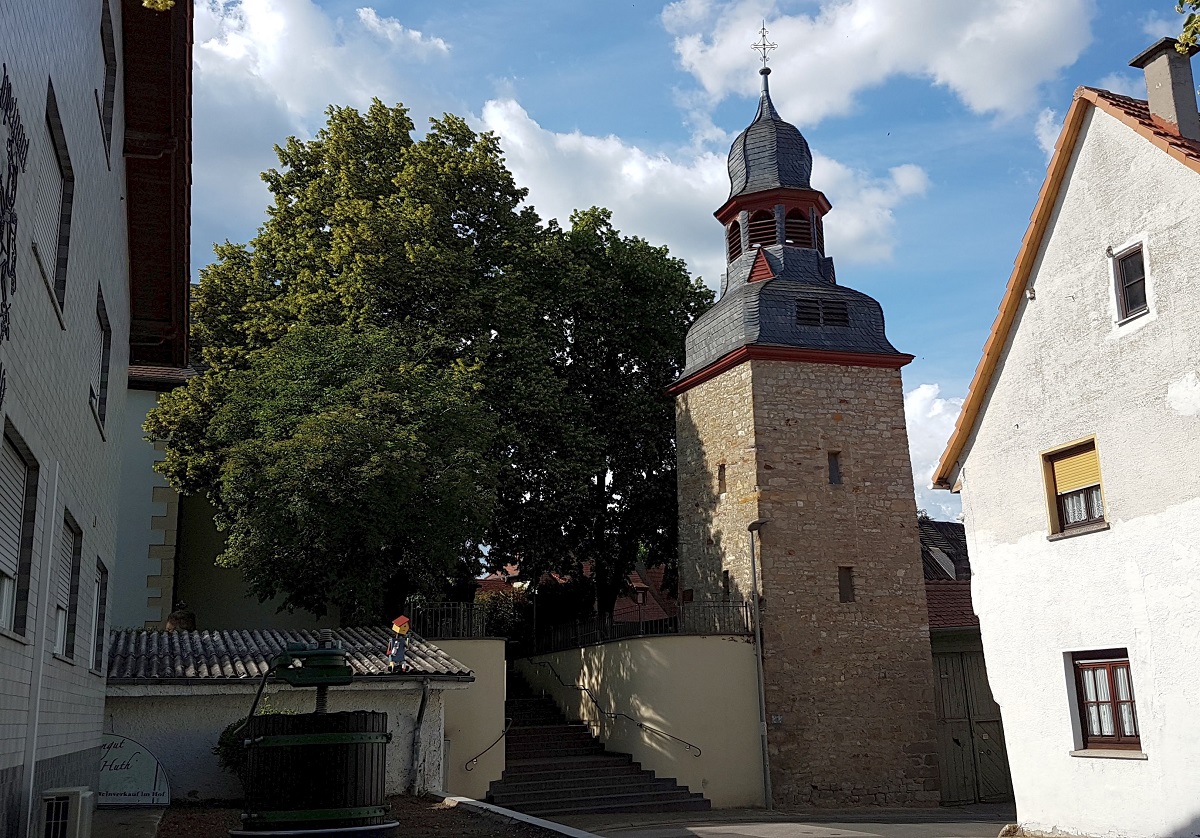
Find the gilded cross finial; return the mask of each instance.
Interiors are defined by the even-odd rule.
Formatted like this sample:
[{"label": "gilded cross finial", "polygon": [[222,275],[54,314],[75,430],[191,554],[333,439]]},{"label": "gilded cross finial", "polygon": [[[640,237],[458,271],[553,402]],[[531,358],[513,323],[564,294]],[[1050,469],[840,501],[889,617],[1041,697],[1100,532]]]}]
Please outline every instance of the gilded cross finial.
[{"label": "gilded cross finial", "polygon": [[759,42],[751,45],[754,50],[759,52],[760,54],[764,69],[766,68],[769,60],[769,51],[776,49],[777,45],[767,40],[768,30],[765,25],[765,19],[763,25],[760,31],[761,38]]}]

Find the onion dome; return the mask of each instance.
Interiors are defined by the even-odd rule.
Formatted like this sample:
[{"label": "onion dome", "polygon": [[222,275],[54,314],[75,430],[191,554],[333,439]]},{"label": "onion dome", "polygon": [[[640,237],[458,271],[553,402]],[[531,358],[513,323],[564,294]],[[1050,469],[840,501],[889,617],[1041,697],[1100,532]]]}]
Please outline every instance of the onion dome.
[{"label": "onion dome", "polygon": [[728,158],[728,170],[731,182],[730,197],[784,187],[809,189],[812,166],[812,156],[808,143],[797,128],[780,117],[771,100],[768,85],[769,68],[760,69],[761,92],[758,110],[752,123],[738,135],[731,148]]}]

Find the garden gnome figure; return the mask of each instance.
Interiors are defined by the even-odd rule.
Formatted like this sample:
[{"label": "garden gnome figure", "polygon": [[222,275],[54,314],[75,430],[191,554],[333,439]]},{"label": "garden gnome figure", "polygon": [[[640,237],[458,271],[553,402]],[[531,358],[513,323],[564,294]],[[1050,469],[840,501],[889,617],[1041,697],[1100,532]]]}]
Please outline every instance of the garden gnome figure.
[{"label": "garden gnome figure", "polygon": [[393,635],[389,642],[387,652],[389,660],[389,672],[394,672],[398,670],[406,673],[410,668],[405,661],[407,637],[410,627],[410,619],[402,615],[393,620],[392,627]]}]

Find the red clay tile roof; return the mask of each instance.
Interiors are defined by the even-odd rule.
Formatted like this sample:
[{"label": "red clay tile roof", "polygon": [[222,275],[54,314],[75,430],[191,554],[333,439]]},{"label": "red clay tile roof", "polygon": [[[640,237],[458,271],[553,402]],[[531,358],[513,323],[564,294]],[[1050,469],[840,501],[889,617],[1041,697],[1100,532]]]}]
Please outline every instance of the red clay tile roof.
[{"label": "red clay tile roof", "polygon": [[926,581],[926,594],[930,629],[977,627],[979,623],[978,617],[974,614],[969,580],[952,581],[948,580]]},{"label": "red clay tile roof", "polygon": [[1124,96],[1106,90],[1084,87],[1076,95],[1087,99],[1128,125],[1154,144],[1182,162],[1195,168],[1200,164],[1200,143],[1178,136],[1153,118],[1146,101]]}]

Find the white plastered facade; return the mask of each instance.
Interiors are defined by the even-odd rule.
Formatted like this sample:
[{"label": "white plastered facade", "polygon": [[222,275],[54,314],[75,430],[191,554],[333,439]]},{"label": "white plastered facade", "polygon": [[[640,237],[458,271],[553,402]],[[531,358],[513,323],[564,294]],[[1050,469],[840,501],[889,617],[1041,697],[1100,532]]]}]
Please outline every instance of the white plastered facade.
[{"label": "white plastered facade", "polygon": [[[25,631],[0,633],[0,834],[15,835],[31,790],[36,795],[46,785],[88,785],[96,770],[104,695],[104,675],[91,669],[93,596],[98,558],[111,569],[115,561],[115,494],[120,452],[112,439],[123,415],[130,312],[127,231],[125,226],[121,57],[121,2],[110,2],[118,69],[110,155],[107,151],[96,100],[105,90],[105,63],[101,35],[102,0],[45,0],[41,2],[0,2],[0,52],[30,145],[26,169],[19,175],[17,192],[16,287],[11,297],[11,339],[0,344],[0,358],[7,375],[7,392],[0,411],[5,428],[37,462],[39,468]],[[62,305],[55,298],[53,255],[43,252],[50,281],[44,280],[33,251],[35,206],[54,199],[59,179],[47,120],[47,80],[52,81],[74,178],[68,264]],[[67,511],[83,531],[74,653],[70,659],[53,655],[55,546]],[[97,368],[97,290],[101,290],[112,332],[106,417],[102,424],[90,405],[90,386]],[[7,170],[9,126],[0,126],[0,171]]]},{"label": "white plastered facade", "polygon": [[[1087,114],[1034,266],[1019,309],[959,472],[974,577],[973,589],[992,689],[1002,710],[1020,824],[1027,830],[1102,836],[1178,836],[1200,832],[1200,718],[1194,710],[1200,687],[1200,298],[1200,248],[1194,228],[1200,213],[1200,175],[1163,152],[1122,122],[1094,106]],[[1084,756],[1070,654],[1117,647],[1128,648],[1141,736],[1141,751]],[[1106,530],[1052,541],[1042,453],[1094,436],[1101,469]],[[1118,324],[1112,258],[1137,244],[1144,250],[1150,313]]]}]

